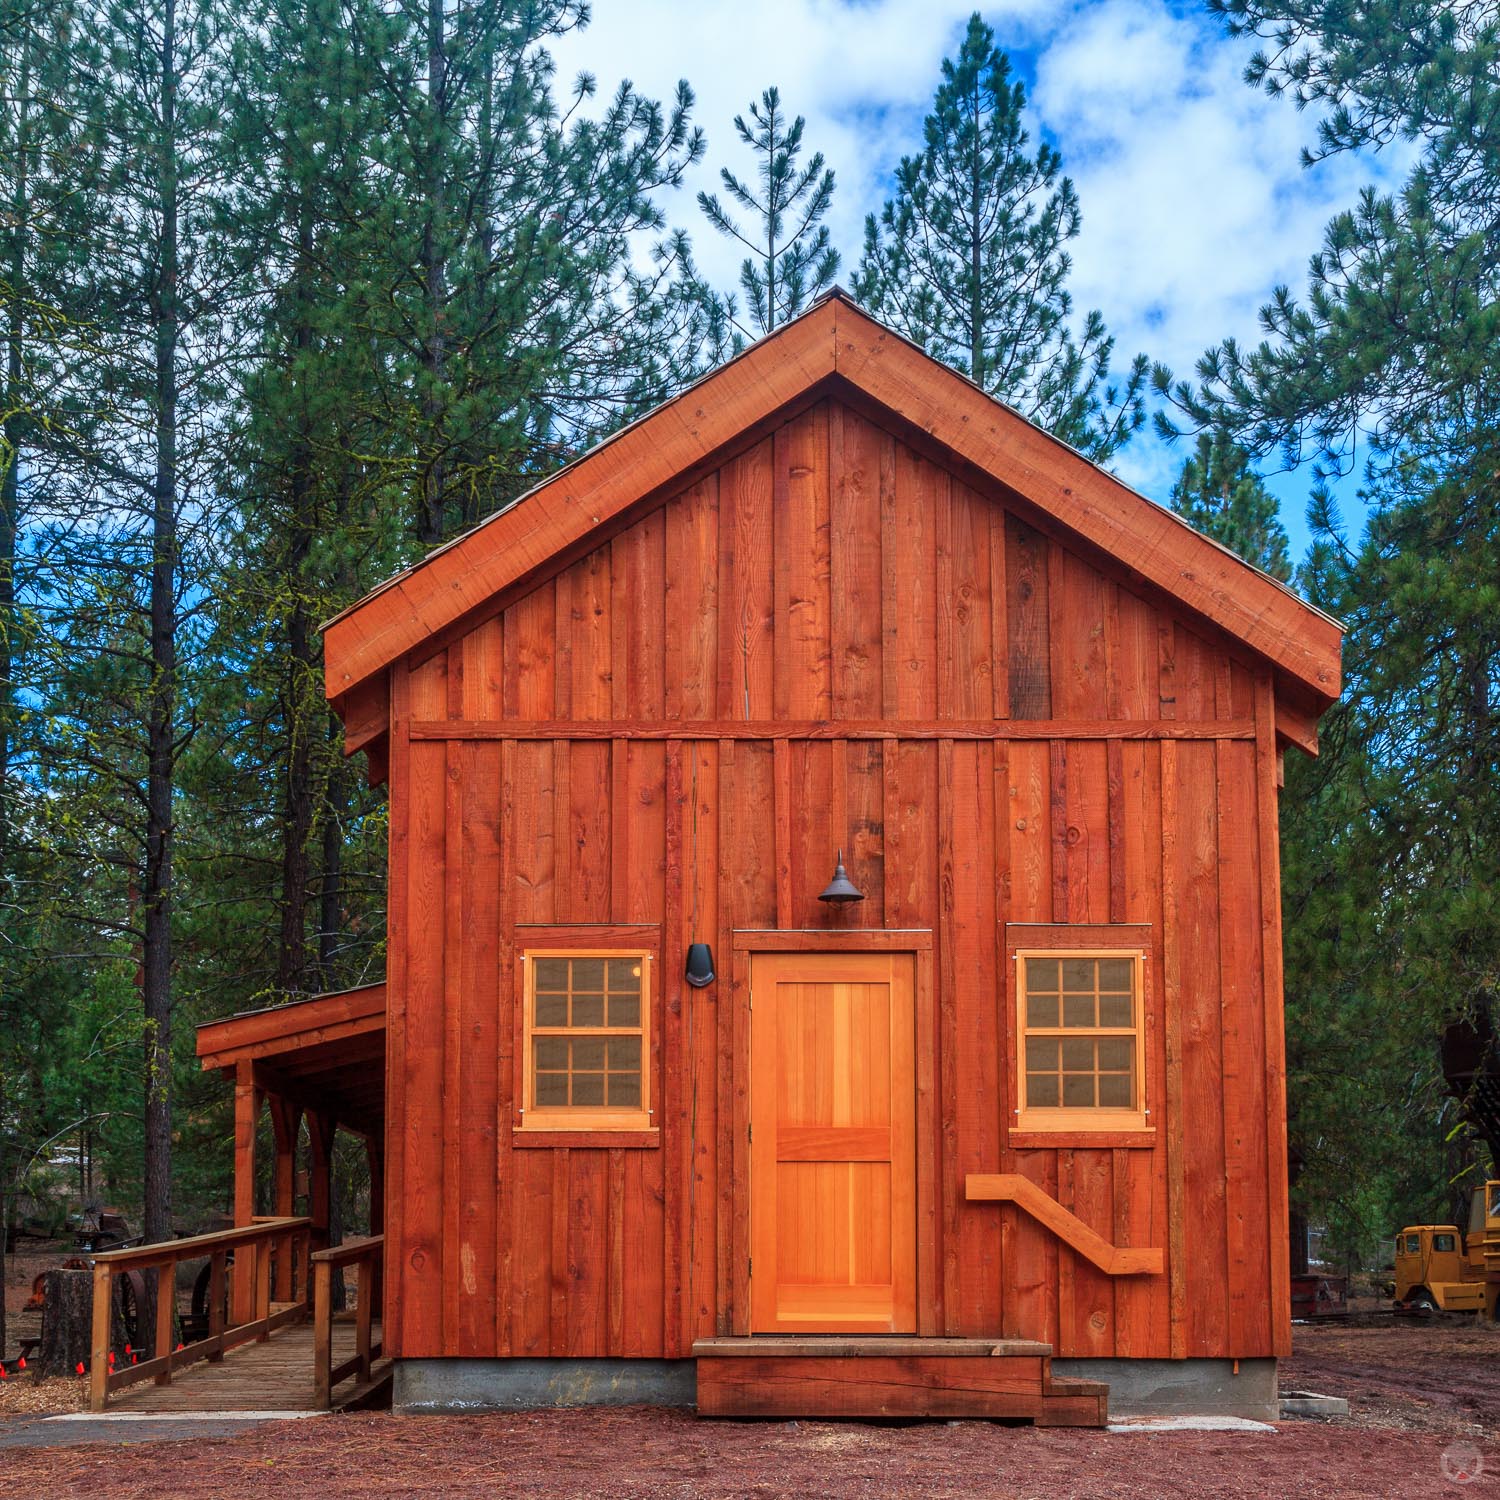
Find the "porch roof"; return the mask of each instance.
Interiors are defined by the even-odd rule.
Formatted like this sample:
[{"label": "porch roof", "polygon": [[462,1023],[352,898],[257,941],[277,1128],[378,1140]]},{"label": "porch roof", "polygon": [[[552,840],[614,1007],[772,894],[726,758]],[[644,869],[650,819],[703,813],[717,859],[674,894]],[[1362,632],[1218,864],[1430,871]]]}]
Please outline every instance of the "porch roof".
[{"label": "porch roof", "polygon": [[383,1135],[385,1113],[386,987],[383,982],[346,991],[314,996],[298,1002],[242,1013],[197,1027],[197,1052],[202,1067],[235,1076],[242,1064],[250,1065],[258,1087],[298,1102],[303,1108],[328,1114],[348,1130],[378,1139]]}]

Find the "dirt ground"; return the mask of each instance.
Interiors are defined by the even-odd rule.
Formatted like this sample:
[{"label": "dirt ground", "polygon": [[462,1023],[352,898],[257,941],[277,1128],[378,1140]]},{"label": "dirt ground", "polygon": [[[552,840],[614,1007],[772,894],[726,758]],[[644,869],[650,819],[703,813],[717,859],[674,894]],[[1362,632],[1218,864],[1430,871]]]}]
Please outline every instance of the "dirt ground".
[{"label": "dirt ground", "polygon": [[218,1441],[132,1443],[125,1422],[111,1445],[7,1451],[0,1466],[0,1495],[109,1493],[112,1500],[168,1494],[188,1500],[281,1493],[330,1500],[348,1496],[525,1496],[529,1499],[737,1500],[741,1497],[1091,1497],[1357,1497],[1368,1500],[1500,1493],[1500,1331],[1447,1323],[1364,1329],[1300,1329],[1282,1385],[1348,1396],[1354,1411],[1347,1423],[1287,1422],[1271,1433],[1107,1434],[1005,1427],[984,1423],[908,1425],[700,1422],[682,1411],[627,1409],[430,1418],[367,1414],[271,1424]]}]

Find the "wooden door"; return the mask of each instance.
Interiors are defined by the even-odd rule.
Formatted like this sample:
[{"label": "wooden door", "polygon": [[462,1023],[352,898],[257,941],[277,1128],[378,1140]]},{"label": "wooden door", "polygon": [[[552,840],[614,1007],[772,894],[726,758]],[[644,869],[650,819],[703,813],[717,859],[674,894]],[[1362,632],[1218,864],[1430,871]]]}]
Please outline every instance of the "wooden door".
[{"label": "wooden door", "polygon": [[757,954],[751,966],[751,1332],[916,1332],[915,1228],[914,957],[904,953],[820,953]]}]

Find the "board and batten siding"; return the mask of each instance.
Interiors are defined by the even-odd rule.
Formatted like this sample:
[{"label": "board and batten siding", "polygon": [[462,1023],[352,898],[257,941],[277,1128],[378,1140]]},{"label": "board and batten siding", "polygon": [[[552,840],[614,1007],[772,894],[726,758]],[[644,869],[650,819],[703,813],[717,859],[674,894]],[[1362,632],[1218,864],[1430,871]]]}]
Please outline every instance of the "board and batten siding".
[{"label": "board and batten siding", "polygon": [[[814,404],[493,615],[437,637],[391,671],[388,1259],[387,1349],[400,1356],[687,1356],[694,1338],[748,1331],[745,1022],[735,930],[847,927],[931,929],[934,995],[916,1053],[928,1127],[919,1142],[918,1292],[922,1333],[1037,1338],[1063,1356],[1256,1356],[1286,1352],[1285,1155],[1273,688],[1268,668],[1055,530],[1015,494],[978,491],[863,412],[830,397]],[[1146,923],[1151,1145],[1062,1148],[1012,1144],[1013,977],[1006,966],[1007,923]],[[528,923],[660,928],[651,1060],[659,1148],[516,1143],[519,962]],[[1165,1248],[1166,1275],[1108,1278],[1011,1205],[964,1201],[968,1172],[1020,1172],[1117,1245]],[[817,902],[838,845],[866,901],[836,914]],[[700,992],[682,982],[685,947],[711,940],[720,978]]]}]

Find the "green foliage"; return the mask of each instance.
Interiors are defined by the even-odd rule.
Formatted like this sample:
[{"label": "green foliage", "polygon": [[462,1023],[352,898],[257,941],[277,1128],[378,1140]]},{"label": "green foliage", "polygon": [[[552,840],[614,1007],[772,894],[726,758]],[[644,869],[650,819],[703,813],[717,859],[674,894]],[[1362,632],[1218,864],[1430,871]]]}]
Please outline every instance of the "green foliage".
[{"label": "green foliage", "polygon": [[866,221],[864,251],[853,290],[877,315],[974,381],[1098,461],[1108,460],[1142,424],[1147,362],[1138,356],[1120,386],[1109,380],[1114,344],[1098,311],[1090,311],[1075,334],[1072,302],[1066,286],[1072,263],[1065,247],[1080,231],[1078,198],[1056,151],[1042,143],[1032,156],[1022,120],[1027,99],[990,27],[974,13],[955,59],[945,60],[919,154],[902,159],[896,173],[896,195]]},{"label": "green foliage", "polygon": [[1299,580],[1315,600],[1347,623],[1345,699],[1325,721],[1321,759],[1291,766],[1284,805],[1287,1030],[1293,1136],[1309,1162],[1297,1192],[1352,1252],[1368,1253],[1402,1222],[1455,1212],[1455,1189],[1483,1168],[1485,1151],[1443,1085],[1437,1045],[1443,1026],[1464,1015],[1495,1014],[1500,914],[1500,625],[1500,379],[1500,251],[1491,214],[1500,180],[1495,131],[1500,36],[1492,6],[1403,0],[1353,8],[1330,0],[1212,0],[1230,28],[1270,42],[1249,66],[1249,80],[1324,111],[1315,158],[1404,139],[1418,143],[1418,164],[1398,194],[1368,193],[1330,224],[1301,299],[1282,287],[1261,313],[1266,337],[1252,350],[1228,341],[1206,352],[1191,383],[1155,373],[1182,426],[1233,435],[1250,451],[1347,473],[1367,453],[1362,499],[1372,512],[1363,537],[1347,539],[1326,486],[1315,483],[1309,515],[1315,541]]},{"label": "green foliage", "polygon": [[1251,466],[1249,456],[1225,430],[1199,434],[1195,453],[1187,459],[1170,495],[1172,508],[1197,529],[1214,538],[1263,571],[1284,582],[1291,577],[1287,535],[1279,517],[1279,505]]},{"label": "green foliage", "polygon": [[788,127],[777,87],[768,88],[750,107],[751,126],[738,114],[733,123],[741,141],[757,156],[758,191],[724,167],[720,179],[728,196],[752,216],[752,228],[742,229],[716,195],[699,192],[697,203],[715,229],[743,245],[750,253],[741,266],[740,285],[756,329],[763,335],[796,315],[804,305],[833,284],[840,260],[822,220],[832,201],[836,178],[820,151],[799,167],[805,121],[799,114]]}]

